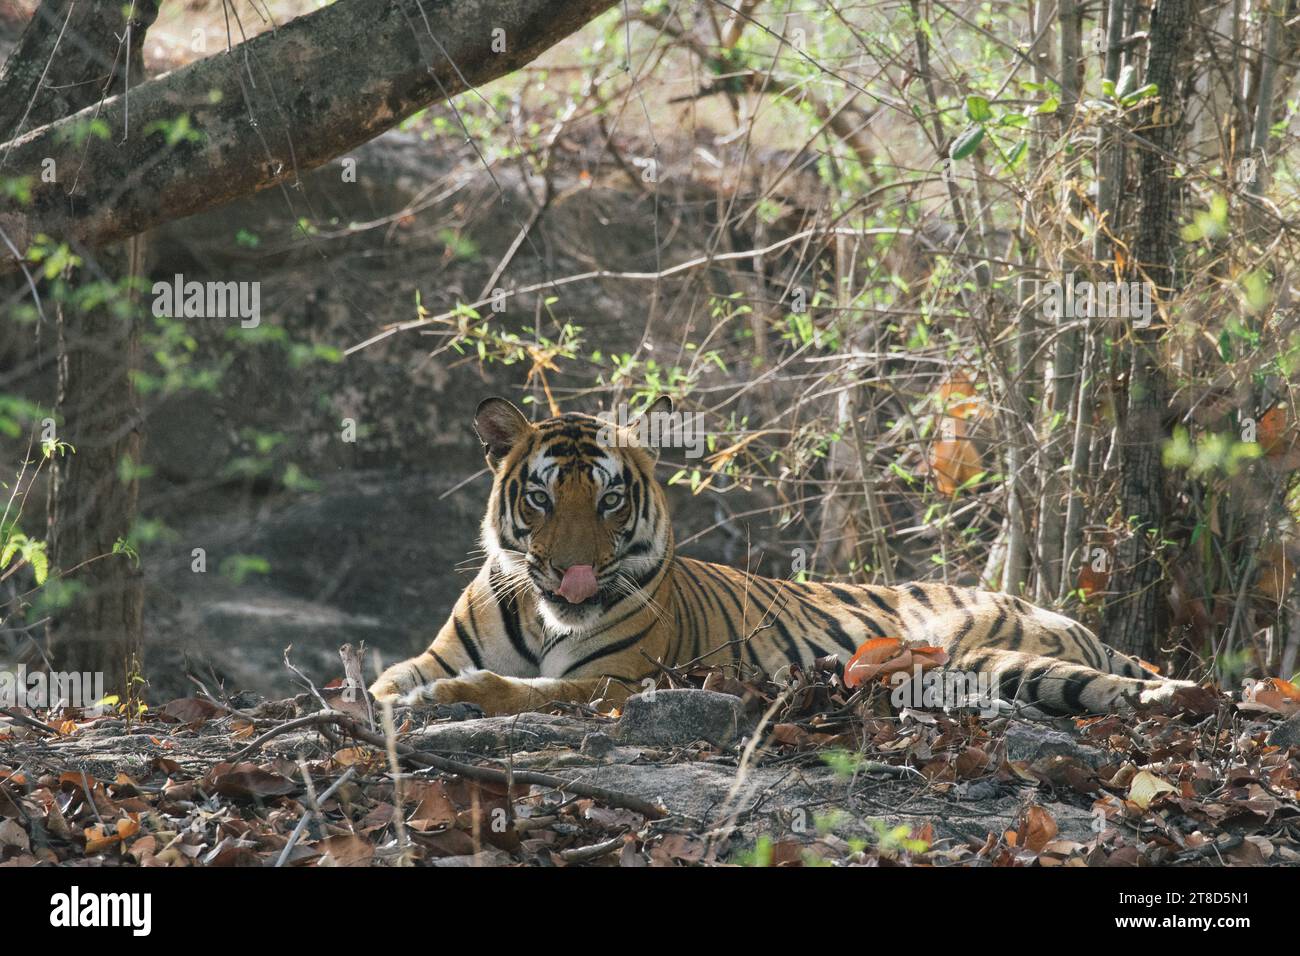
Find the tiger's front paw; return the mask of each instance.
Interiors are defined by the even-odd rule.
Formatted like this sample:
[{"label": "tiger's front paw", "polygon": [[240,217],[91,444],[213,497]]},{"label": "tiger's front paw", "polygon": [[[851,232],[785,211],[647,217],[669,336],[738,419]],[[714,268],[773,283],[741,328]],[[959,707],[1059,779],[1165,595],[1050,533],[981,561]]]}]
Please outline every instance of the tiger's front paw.
[{"label": "tiger's front paw", "polygon": [[486,714],[496,714],[510,712],[508,685],[505,679],[489,671],[480,671],[457,677],[441,679],[422,686],[400,696],[397,702],[415,709],[431,709],[441,705],[466,704],[476,705]]},{"label": "tiger's front paw", "polygon": [[369,688],[369,692],[376,702],[382,703],[386,701],[397,703],[402,691],[395,682],[381,678],[375,681]]},{"label": "tiger's front paw", "polygon": [[377,678],[369,688],[369,692],[376,702],[382,703],[386,701],[396,705],[409,688],[409,684],[405,685],[390,675],[391,671],[387,671]]}]

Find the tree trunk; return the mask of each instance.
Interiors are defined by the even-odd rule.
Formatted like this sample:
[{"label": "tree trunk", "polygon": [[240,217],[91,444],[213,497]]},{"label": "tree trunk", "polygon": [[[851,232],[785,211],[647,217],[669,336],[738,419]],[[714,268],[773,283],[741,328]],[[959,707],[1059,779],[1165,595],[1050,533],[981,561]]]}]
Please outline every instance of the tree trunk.
[{"label": "tree trunk", "polygon": [[[1063,603],[1076,581],[1082,559],[1083,489],[1091,465],[1092,427],[1098,345],[1093,319],[1089,318],[1082,333],[1083,349],[1078,375],[1076,409],[1069,479],[1069,492],[1062,548],[1064,562],[1057,592],[1058,600]],[[1096,152],[1098,226],[1093,241],[1094,279],[1112,279],[1113,248],[1108,234],[1117,228],[1124,168],[1123,140],[1104,123],[1098,130]],[[1104,77],[1115,83],[1120,74],[1126,0],[1110,0],[1107,6],[1106,49]]]},{"label": "tree trunk", "polygon": [[[134,306],[128,311],[106,305],[83,311],[71,303],[58,307],[58,403],[59,437],[73,446],[75,453],[53,458],[49,494],[49,546],[52,568],[74,587],[69,605],[55,611],[49,634],[53,662],[63,670],[103,672],[106,692],[128,701],[136,688],[130,677],[143,673],[143,583],[140,571],[126,553],[114,553],[115,542],[129,537],[137,515],[138,481],[131,466],[140,464],[142,443],[141,412],[130,373],[136,366],[139,328]],[[138,236],[98,257],[98,267],[108,275],[123,278],[139,274],[145,239]]]},{"label": "tree trunk", "polygon": [[[1040,469],[1044,477],[1038,512],[1036,600],[1045,605],[1054,602],[1065,573],[1063,563],[1065,512],[1069,504],[1069,470],[1073,459],[1067,442],[1073,434],[1070,425],[1079,385],[1079,357],[1081,333],[1068,327],[1076,320],[1062,312],[1057,318],[1058,327],[1054,337],[1050,391],[1048,395]],[[1079,96],[1082,55],[1079,5],[1074,0],[1059,0],[1061,82],[1061,104],[1058,110],[1062,135],[1069,137]],[[1077,219],[1083,214],[1078,196],[1070,196],[1071,211]],[[1073,281],[1066,252],[1067,261],[1062,263],[1062,281]]]},{"label": "tree trunk", "polygon": [[[52,660],[62,669],[103,673],[106,691],[127,698],[129,674],[140,671],[143,591],[140,573],[124,554],[113,554],[116,541],[128,537],[137,513],[138,482],[132,473],[121,471],[122,461],[140,461],[139,408],[130,375],[137,346],[137,329],[132,311],[115,307],[111,301],[83,310],[73,303],[58,303],[56,315],[58,361],[56,436],[74,450],[51,460],[48,509],[50,562],[68,602],[56,608],[49,630]],[[145,37],[158,12],[158,0],[139,0],[133,5],[75,3],[71,0],[43,0],[0,74],[0,129],[9,139],[94,105],[114,91],[143,82],[142,51]],[[137,274],[144,240],[132,239],[127,247],[103,251],[95,263],[108,282]],[[73,177],[75,166],[54,164],[54,186],[65,189]]]},{"label": "tree trunk", "polygon": [[[1120,596],[1107,605],[1105,617],[1107,640],[1121,650],[1152,659],[1162,619],[1161,569],[1155,553],[1164,525],[1163,417],[1167,388],[1158,353],[1160,320],[1155,315],[1149,328],[1131,328],[1128,394],[1124,420],[1117,433],[1121,516],[1130,523],[1131,534],[1120,538],[1111,589]],[[1146,82],[1158,85],[1158,100],[1143,111],[1136,147],[1139,153],[1139,226],[1134,248],[1139,278],[1151,282],[1157,302],[1167,301],[1176,289],[1177,224],[1175,215],[1178,186],[1169,156],[1176,155],[1182,115],[1179,75],[1185,56],[1194,10],[1191,0],[1161,0],[1152,17]]]}]

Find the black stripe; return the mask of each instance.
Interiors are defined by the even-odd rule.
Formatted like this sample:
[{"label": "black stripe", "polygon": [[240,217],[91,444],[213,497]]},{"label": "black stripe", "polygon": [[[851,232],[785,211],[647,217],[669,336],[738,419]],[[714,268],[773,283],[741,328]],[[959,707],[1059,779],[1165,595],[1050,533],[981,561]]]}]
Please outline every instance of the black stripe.
[{"label": "black stripe", "polygon": [[455,632],[460,641],[462,646],[471,660],[475,668],[482,669],[483,667],[482,659],[476,646],[472,638],[464,629],[462,624],[459,619],[453,619]]},{"label": "black stripe", "polygon": [[[861,593],[866,593],[864,589],[852,589],[836,584],[821,585],[843,608],[848,613],[857,620],[871,625],[871,629],[884,634],[876,620],[862,610],[857,595]],[[894,616],[890,611],[890,617]]]},{"label": "black stripe", "polygon": [[733,591],[734,586],[711,565],[700,561],[697,566],[715,585],[714,589],[703,588],[703,582],[700,582],[702,593],[709,597],[726,623],[730,636],[742,636],[720,596],[724,593],[734,606],[741,628],[748,628],[746,608]]},{"label": "black stripe", "polygon": [[724,639],[719,646],[726,646],[730,644],[733,658],[739,662],[744,646],[738,640],[739,635],[733,626],[730,613],[721,607],[721,603],[714,595],[711,589],[706,586],[704,581],[693,574],[684,576],[698,609],[701,623],[697,630],[692,660],[718,648],[708,646],[707,641],[709,632],[710,608],[713,608],[715,615],[720,616],[726,629]]},{"label": "black stripe", "polygon": [[892,616],[897,616],[896,609],[892,607],[871,589],[865,587],[861,590],[881,611]]},{"label": "black stripe", "polygon": [[802,657],[797,643],[780,617],[774,617],[774,624],[782,640],[785,642],[789,661],[796,664],[802,664]]},{"label": "black stripe", "polygon": [[986,640],[991,644],[1001,644],[1001,632],[1007,620],[1007,612],[1002,608],[995,604],[997,611],[994,621],[987,634]]},{"label": "black stripe", "polygon": [[1066,633],[1077,645],[1085,661],[1097,670],[1105,671],[1109,670],[1105,654],[1101,648],[1098,640],[1090,635],[1088,631],[1081,625],[1074,623],[1067,629]]},{"label": "black stripe", "polygon": [[933,604],[923,588],[919,584],[913,583],[906,586],[908,593],[919,603],[928,610],[933,610]]},{"label": "black stripe", "polygon": [[437,652],[430,648],[427,653],[446,671],[446,676],[453,676],[458,673],[457,669],[450,666]]},{"label": "black stripe", "polygon": [[[674,606],[680,617],[685,617],[685,627],[681,629],[690,633],[694,640],[698,640],[700,628],[693,606],[684,588],[684,576],[675,573],[672,588]],[[674,660],[666,663],[670,666],[676,666],[683,661]]]},{"label": "black stripe", "polygon": [[566,676],[594,661],[630,648],[643,639],[653,625],[653,624],[640,632],[596,650],[572,664],[564,671],[562,676]]},{"label": "black stripe", "polygon": [[831,638],[843,648],[851,653],[856,651],[858,645],[844,630],[839,620],[815,605],[812,601],[796,592],[796,596],[800,605],[805,611],[822,619],[827,625]]},{"label": "black stripe", "polygon": [[1022,671],[1019,667],[1012,665],[998,675],[998,683],[1000,698],[1009,701],[1018,700],[1022,681]]},{"label": "black stripe", "polygon": [[1013,650],[1020,650],[1023,644],[1024,638],[1024,629],[1022,617],[1018,614],[1011,615],[1012,627],[1012,634],[1005,646]]},{"label": "black stripe", "polygon": [[1076,673],[1066,679],[1062,695],[1064,703],[1070,713],[1075,714],[1085,713],[1087,709],[1082,700],[1082,694],[1090,682],[1086,677],[1082,677]]},{"label": "black stripe", "polygon": [[963,620],[951,640],[945,642],[949,655],[955,658],[963,642],[970,634],[975,624],[975,616],[963,607],[960,612],[963,616]]},{"label": "black stripe", "polygon": [[514,596],[505,601],[497,588],[497,581],[490,576],[489,583],[505,628],[506,634],[511,645],[522,658],[535,668],[539,665],[538,660],[526,643],[520,624],[517,605]]}]

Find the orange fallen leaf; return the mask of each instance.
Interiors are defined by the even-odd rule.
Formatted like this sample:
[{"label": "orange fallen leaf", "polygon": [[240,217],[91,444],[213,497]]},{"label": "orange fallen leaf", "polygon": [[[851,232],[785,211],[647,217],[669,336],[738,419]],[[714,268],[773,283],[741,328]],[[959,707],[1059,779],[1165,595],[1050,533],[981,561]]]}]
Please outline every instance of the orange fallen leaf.
[{"label": "orange fallen leaf", "polygon": [[1019,844],[1035,852],[1039,852],[1056,837],[1059,828],[1051,814],[1040,806],[1035,804],[1028,807],[1025,818],[1019,829]]},{"label": "orange fallen leaf", "polygon": [[1241,710],[1280,714],[1286,716],[1300,712],[1300,687],[1289,681],[1279,678],[1268,678],[1259,681],[1247,680],[1243,688]]},{"label": "orange fallen leaf", "polygon": [[918,667],[923,671],[948,663],[948,654],[941,648],[922,644],[906,645],[898,638],[883,637],[869,640],[860,646],[845,666],[844,681],[846,687],[852,689],[876,678],[884,679],[896,672],[911,672]]},{"label": "orange fallen leaf", "polygon": [[85,843],[85,853],[90,854],[99,853],[119,843],[122,838],[118,833],[106,833],[100,825],[95,825],[84,829]]},{"label": "orange fallen leaf", "polygon": [[1288,424],[1286,408],[1281,405],[1276,405],[1264,412],[1260,417],[1257,425],[1256,438],[1265,455],[1269,457],[1276,457],[1284,452],[1288,443]]}]

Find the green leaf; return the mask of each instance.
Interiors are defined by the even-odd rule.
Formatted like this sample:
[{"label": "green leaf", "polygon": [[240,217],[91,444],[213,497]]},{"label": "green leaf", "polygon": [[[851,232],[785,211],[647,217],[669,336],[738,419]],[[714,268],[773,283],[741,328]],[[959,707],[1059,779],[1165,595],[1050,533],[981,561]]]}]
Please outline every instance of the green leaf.
[{"label": "green leaf", "polygon": [[1122,98],[1126,96],[1134,90],[1136,86],[1136,70],[1134,66],[1128,65],[1123,68],[1115,86],[1115,91],[1116,95]]},{"label": "green leaf", "polygon": [[992,119],[993,114],[988,100],[982,96],[968,95],[965,100],[965,111],[968,118],[974,123],[982,123]]},{"label": "green leaf", "polygon": [[1121,104],[1127,106],[1133,105],[1149,97],[1155,97],[1158,93],[1158,88],[1156,84],[1150,83],[1126,95],[1121,96]]},{"label": "green leaf", "polygon": [[965,131],[953,141],[950,151],[951,160],[957,161],[969,157],[976,149],[984,137],[984,126],[974,125]]},{"label": "green leaf", "polygon": [[44,585],[48,576],[48,557],[43,549],[37,550],[33,550],[29,553],[28,558],[32,567],[36,584],[40,586]]},{"label": "green leaf", "polygon": [[1022,161],[1027,154],[1028,148],[1028,140],[1021,140],[1016,145],[1008,156],[1005,163],[1006,168],[1013,169],[1020,165]]}]

